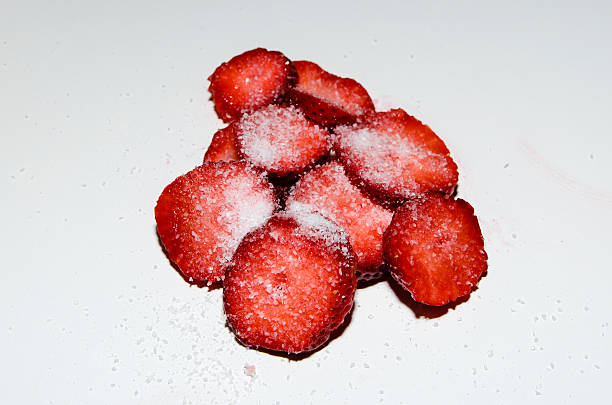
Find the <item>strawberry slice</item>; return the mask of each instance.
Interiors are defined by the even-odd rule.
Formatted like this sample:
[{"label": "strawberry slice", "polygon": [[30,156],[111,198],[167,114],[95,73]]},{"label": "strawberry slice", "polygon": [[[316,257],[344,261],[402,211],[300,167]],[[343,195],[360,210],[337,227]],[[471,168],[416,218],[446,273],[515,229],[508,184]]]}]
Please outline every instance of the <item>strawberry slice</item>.
[{"label": "strawberry slice", "polygon": [[288,90],[296,82],[296,72],[292,62],[279,52],[258,48],[243,53],[234,57],[227,62],[221,64],[208,79],[210,83],[209,90],[218,115],[224,122],[229,122],[240,117],[243,113],[253,111],[269,104],[280,101]]},{"label": "strawberry slice", "polygon": [[[227,162],[241,160],[238,150],[236,147],[236,139],[237,135],[236,130],[236,120],[225,128],[218,130],[214,135],[204,157],[204,163],[210,162],[225,161]],[[277,181],[273,184],[278,204],[280,209],[284,207],[284,203],[291,187],[294,182],[279,182]]]},{"label": "strawberry slice", "polygon": [[480,228],[472,206],[464,200],[447,198],[439,193],[433,193],[408,202],[397,210],[384,236],[384,254],[391,274],[412,296],[416,301],[426,304],[438,306],[446,304],[470,293],[477,284],[481,276],[487,270],[487,255],[484,249],[484,243]]},{"label": "strawberry slice", "polygon": [[288,96],[290,103],[302,109],[309,118],[327,127],[331,127],[341,124],[353,123],[358,116],[375,110],[372,100],[363,86],[353,79],[339,77],[324,70],[315,63],[308,61],[297,61],[293,62],[297,71],[298,80],[295,86],[289,90]]},{"label": "strawberry slice", "polygon": [[236,137],[235,121],[226,127],[219,130],[214,134],[211,142],[204,156],[204,162],[229,161],[239,160],[240,158],[238,151],[235,145]]},{"label": "strawberry slice", "polygon": [[331,332],[341,324],[352,307],[356,285],[355,270],[355,257],[345,232],[332,222],[315,213],[293,209],[275,215],[264,225],[246,236],[241,243],[227,269],[223,292],[224,305],[228,323],[238,340],[245,345],[290,353],[299,353],[314,350],[328,340]]},{"label": "strawberry slice", "polygon": [[274,105],[270,105],[250,114],[245,114],[236,124],[237,139],[236,143],[240,156],[259,168],[276,177],[284,177],[298,174],[314,164],[328,153],[331,146],[331,136],[329,132],[310,121],[298,110],[293,107],[285,107]]},{"label": "strawberry slice", "polygon": [[210,283],[223,279],[225,266],[230,260],[241,239],[250,231],[264,223],[273,213],[276,207],[275,195],[271,186],[262,174],[250,168],[246,162],[216,162],[203,164],[175,180],[164,189],[157,202],[155,213],[158,233],[170,260],[177,265],[186,278],[190,278],[198,282],[206,281]]},{"label": "strawberry slice", "polygon": [[429,191],[438,191],[450,194],[456,186],[458,178],[457,166],[451,157],[445,144],[430,128],[400,109],[395,109],[388,112],[373,113],[363,116],[355,125],[338,127],[334,129],[335,138],[334,149],[349,174],[368,191],[380,198],[395,202],[415,197]]},{"label": "strawberry slice", "polygon": [[296,203],[302,204],[330,219],[347,231],[350,236],[351,244],[358,258],[358,279],[372,279],[382,275],[381,268],[383,263],[382,244],[383,234],[392,219],[392,212],[374,203],[351,183],[340,163],[333,161],[320,166],[316,167],[301,177],[291,192],[286,203],[289,208]]}]

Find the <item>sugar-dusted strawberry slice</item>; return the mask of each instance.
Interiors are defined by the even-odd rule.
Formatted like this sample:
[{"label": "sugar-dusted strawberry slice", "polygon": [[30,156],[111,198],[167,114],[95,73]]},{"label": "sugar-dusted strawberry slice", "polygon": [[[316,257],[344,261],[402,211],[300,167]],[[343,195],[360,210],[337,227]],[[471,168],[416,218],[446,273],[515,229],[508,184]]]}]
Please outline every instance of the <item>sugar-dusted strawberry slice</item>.
[{"label": "sugar-dusted strawberry slice", "polygon": [[315,213],[295,209],[277,213],[264,225],[246,236],[237,249],[224,279],[224,305],[228,323],[239,341],[246,345],[290,353],[312,351],[328,340],[331,332],[339,326],[352,307],[356,285],[355,270],[355,257],[345,232],[332,222]]},{"label": "sugar-dusted strawberry slice", "polygon": [[[236,120],[225,128],[218,130],[214,135],[204,157],[204,163],[208,162],[225,161],[234,161],[241,160],[236,144]],[[278,209],[283,209],[285,200],[294,181],[284,182],[275,181],[274,189],[278,205]]]},{"label": "sugar-dusted strawberry slice", "polygon": [[308,61],[296,61],[292,62],[297,70],[298,78],[297,84],[288,92],[290,102],[302,109],[309,118],[327,127],[354,122],[358,116],[375,110],[372,100],[363,86],[353,79],[339,77],[324,70],[315,63]]},{"label": "sugar-dusted strawberry slice", "polygon": [[445,193],[451,193],[455,187],[458,179],[457,165],[453,161],[445,144],[430,128],[400,109],[395,109],[388,112],[380,112],[366,115],[356,124],[349,126],[341,126],[334,129],[335,139],[334,147],[336,154],[347,170],[348,174],[352,176],[370,192],[383,199],[399,201],[410,198],[429,191],[439,191]]},{"label": "sugar-dusted strawberry slice", "polygon": [[484,249],[484,243],[480,228],[472,206],[464,200],[448,198],[438,193],[433,193],[408,202],[397,210],[384,236],[384,253],[391,275],[406,289],[410,292],[416,301],[429,305],[443,305],[469,294],[487,268],[487,255]]},{"label": "sugar-dusted strawberry slice", "polygon": [[210,83],[209,89],[218,115],[224,122],[229,122],[240,117],[243,113],[256,110],[271,103],[280,101],[287,91],[296,82],[296,71],[292,63],[280,52],[258,48],[243,53],[234,57],[227,62],[221,64],[208,79]]},{"label": "sugar-dusted strawberry slice", "polygon": [[204,162],[229,161],[239,160],[240,158],[238,151],[235,145],[236,138],[235,121],[226,127],[219,130],[214,134],[211,142],[204,156]]},{"label": "sugar-dusted strawberry slice", "polygon": [[276,207],[275,195],[271,186],[262,174],[250,168],[246,162],[210,162],[198,167],[175,180],[164,189],[157,202],[155,213],[158,233],[170,259],[178,266],[185,277],[198,281],[214,282],[222,279],[225,267],[244,235],[264,223],[273,213]]},{"label": "sugar-dusted strawberry slice", "polygon": [[340,163],[333,161],[320,166],[316,167],[301,177],[289,195],[286,204],[289,208],[296,203],[307,205],[311,209],[330,219],[347,231],[350,237],[351,244],[358,258],[358,279],[370,279],[381,275],[381,265],[383,264],[382,245],[383,234],[392,219],[392,212],[374,203],[351,183]]},{"label": "sugar-dusted strawberry slice", "polygon": [[293,107],[285,107],[274,105],[270,105],[250,114],[246,114],[236,123],[237,139],[237,147],[240,155],[255,166],[277,177],[291,176],[300,173],[311,166],[328,153],[331,146],[331,136],[329,132],[310,121],[298,110]]}]

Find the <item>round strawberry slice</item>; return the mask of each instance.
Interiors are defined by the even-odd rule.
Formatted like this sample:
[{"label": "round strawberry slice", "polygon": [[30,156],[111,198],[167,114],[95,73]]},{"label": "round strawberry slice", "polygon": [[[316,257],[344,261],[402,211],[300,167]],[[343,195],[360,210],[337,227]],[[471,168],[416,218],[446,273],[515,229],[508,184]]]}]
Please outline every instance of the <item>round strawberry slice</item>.
[{"label": "round strawberry slice", "polygon": [[210,83],[209,89],[218,115],[224,122],[229,122],[240,117],[243,113],[253,111],[267,105],[281,100],[290,86],[294,85],[296,78],[296,72],[292,62],[279,52],[258,48],[239,54],[218,67],[208,79]]},{"label": "round strawberry slice", "polygon": [[285,107],[270,105],[252,113],[244,115],[236,124],[237,138],[237,147],[240,155],[255,166],[276,177],[285,177],[298,174],[314,164],[328,153],[331,146],[331,136],[329,132],[310,121],[298,110],[292,107]]},{"label": "round strawberry slice", "polygon": [[289,89],[288,96],[289,102],[303,110],[308,117],[326,127],[331,127],[341,124],[353,123],[358,116],[368,112],[374,112],[374,105],[369,95],[363,86],[353,79],[339,77],[324,70],[315,63],[308,61],[295,61],[293,63],[297,71],[298,79],[294,87]]},{"label": "round strawberry slice", "polygon": [[288,211],[277,213],[264,225],[246,236],[238,248],[228,268],[224,281],[223,300],[228,323],[238,340],[245,345],[290,353],[299,353],[314,350],[328,340],[331,332],[340,325],[352,307],[356,285],[355,270],[355,257],[345,232],[335,224],[315,213],[294,208]]},{"label": "round strawberry slice", "polygon": [[264,223],[273,213],[276,207],[275,195],[271,186],[262,174],[252,169],[244,162],[215,162],[202,165],[179,177],[164,189],[157,202],[155,213],[158,233],[170,260],[175,263],[186,277],[198,281],[214,282],[223,279],[224,269],[244,235]]},{"label": "round strawberry slice", "polygon": [[358,278],[366,280],[372,279],[382,275],[381,268],[383,263],[382,244],[383,234],[392,219],[392,212],[374,203],[351,183],[340,163],[333,161],[320,166],[316,167],[301,177],[291,192],[286,203],[289,208],[296,202],[306,205],[311,209],[330,219],[347,231],[350,236],[351,244],[358,258]]},{"label": "round strawberry slice", "polygon": [[469,294],[487,268],[487,255],[484,249],[484,243],[478,221],[470,204],[460,199],[454,200],[435,193],[406,203],[396,211],[384,237],[384,253],[391,275],[409,292],[416,301],[429,305],[441,306]]},{"label": "round strawberry slice", "polygon": [[401,201],[429,191],[439,191],[445,193],[451,193],[455,187],[458,179],[457,165],[453,161],[445,144],[430,128],[400,109],[395,109],[388,112],[381,112],[365,115],[355,125],[338,127],[334,129],[335,138],[334,149],[350,176],[352,176],[370,192],[378,197],[391,201]]},{"label": "round strawberry slice", "polygon": [[240,158],[235,145],[236,135],[235,126],[235,122],[224,128],[219,130],[214,134],[211,142],[204,156],[204,162],[228,161],[239,160]]}]

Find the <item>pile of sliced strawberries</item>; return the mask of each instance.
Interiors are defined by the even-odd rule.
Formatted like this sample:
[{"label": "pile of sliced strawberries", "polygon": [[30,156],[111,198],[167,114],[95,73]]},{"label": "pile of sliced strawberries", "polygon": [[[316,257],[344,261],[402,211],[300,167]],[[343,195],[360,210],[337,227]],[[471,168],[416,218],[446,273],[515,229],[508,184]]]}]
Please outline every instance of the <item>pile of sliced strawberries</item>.
[{"label": "pile of sliced strawberries", "polygon": [[209,78],[212,97],[217,115],[229,125],[216,132],[200,166],[177,178],[163,190],[155,208],[158,234],[169,258],[189,280],[198,283],[222,282],[224,306],[229,327],[243,345],[288,353],[310,352],[325,343],[351,310],[358,281],[375,279],[389,273],[417,302],[439,307],[471,293],[488,266],[480,226],[469,203],[454,196],[459,171],[443,141],[427,126],[400,108],[378,113],[366,89],[353,79],[339,77],[308,61],[291,61],[279,52],[258,48],[237,56],[219,66]]}]

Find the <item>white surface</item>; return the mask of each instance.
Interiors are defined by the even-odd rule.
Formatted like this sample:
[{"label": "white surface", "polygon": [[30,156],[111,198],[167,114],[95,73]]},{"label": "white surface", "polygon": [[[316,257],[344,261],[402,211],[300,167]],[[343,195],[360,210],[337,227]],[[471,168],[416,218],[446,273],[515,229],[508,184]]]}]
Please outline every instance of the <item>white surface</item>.
[{"label": "white surface", "polygon": [[[6,403],[50,404],[191,403],[197,404],[386,403],[603,403],[608,396],[612,370],[610,314],[612,198],[610,112],[612,108],[611,3],[513,2],[325,3],[230,5],[226,2],[161,5],[148,2],[3,2],[0,18],[0,136],[2,247],[0,342],[2,397]],[[460,169],[459,196],[472,203],[480,220],[490,258],[489,271],[469,300],[439,318],[418,317],[385,282],[359,291],[350,325],[323,349],[302,360],[292,361],[239,346],[224,324],[220,291],[189,287],[169,265],[157,242],[152,209],[162,188],[174,178],[199,164],[214,130],[221,126],[208,99],[206,78],[221,61],[258,46],[281,50],[290,58],[315,60],[329,71],[359,80],[382,107],[402,107],[430,125],[446,142]],[[251,364],[256,375],[244,373]]]}]

